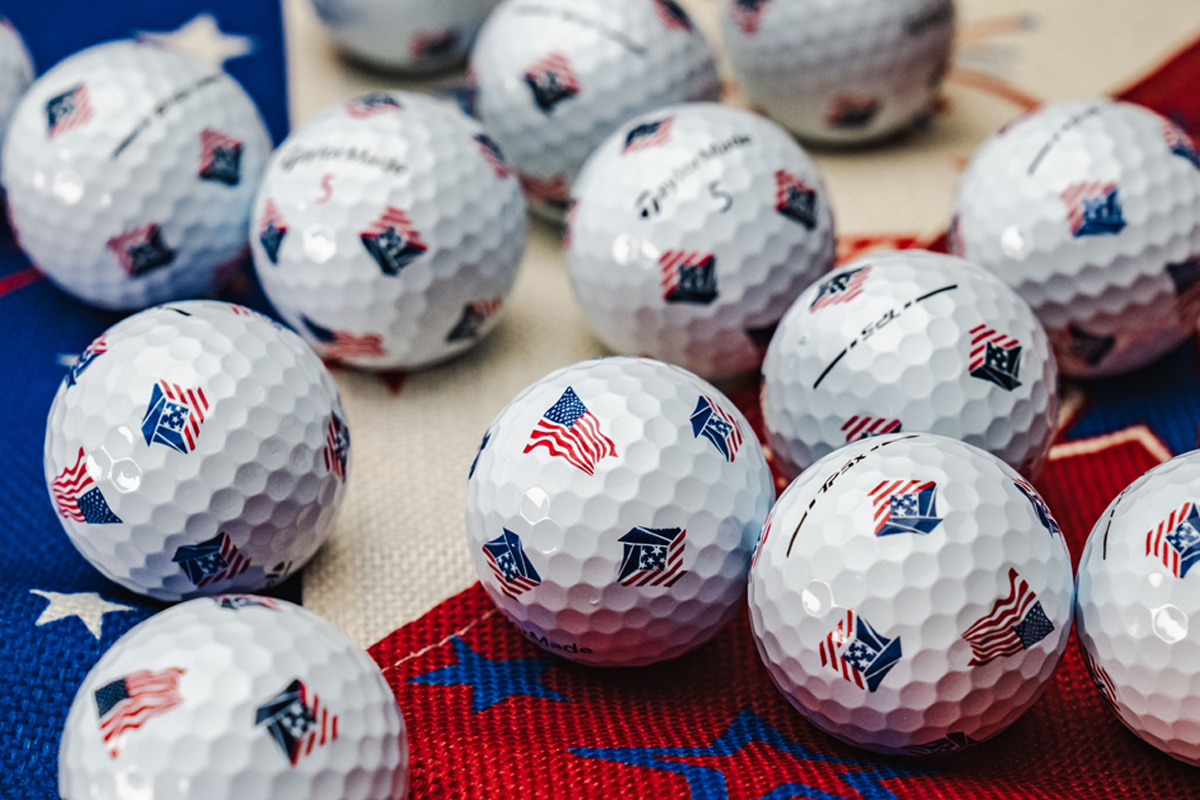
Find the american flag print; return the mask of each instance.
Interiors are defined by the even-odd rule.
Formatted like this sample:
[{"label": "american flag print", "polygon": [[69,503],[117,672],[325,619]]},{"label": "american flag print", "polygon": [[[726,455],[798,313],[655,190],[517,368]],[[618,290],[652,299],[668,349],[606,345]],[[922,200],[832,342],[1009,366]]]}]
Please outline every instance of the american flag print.
[{"label": "american flag print", "polygon": [[107,352],[107,345],[105,334],[101,334],[90,344],[69,369],[66,378],[67,386],[74,386],[82,375],[92,364],[97,358]]},{"label": "american flag print", "polygon": [[1017,654],[1032,647],[1054,631],[1054,626],[1044,612],[1036,595],[1014,569],[1008,571],[1009,591],[1006,596],[995,601],[990,612],[968,628],[962,635],[971,647],[973,654],[969,666],[982,666],[996,659]]},{"label": "american flag print", "polygon": [[1106,670],[1096,662],[1089,648],[1081,645],[1079,649],[1085,666],[1094,685],[1110,708],[1116,709],[1116,686]]},{"label": "american flag print", "polygon": [[93,113],[86,85],[80,84],[48,99],[45,108],[47,120],[47,139],[54,139],[68,131],[83,125],[92,119]]},{"label": "american flag print", "polygon": [[1200,156],[1193,141],[1189,135],[1173,123],[1165,120],[1162,127],[1164,139],[1171,153],[1182,158],[1195,168],[1200,170]]},{"label": "american flag print", "polygon": [[61,471],[51,483],[51,492],[59,515],[65,519],[90,524],[107,524],[123,522],[110,508],[101,491],[87,470],[87,460],[84,449],[80,446],[75,463]]},{"label": "american flag print", "polygon": [[165,380],[161,380],[154,385],[149,403],[141,424],[141,430],[147,445],[159,443],[184,454],[194,451],[209,404],[202,387],[186,388]]},{"label": "american flag print", "polygon": [[709,397],[700,395],[696,406],[690,417],[694,438],[705,437],[728,462],[733,462],[743,441],[743,435],[737,419]]},{"label": "american flag print", "polygon": [[1074,183],[1062,191],[1060,196],[1066,208],[1068,225],[1073,236],[1077,238],[1094,235],[1116,235],[1125,227],[1125,223],[1116,183],[1112,181],[1091,181]]},{"label": "american flag print", "polygon": [[619,583],[628,586],[673,586],[686,572],[682,567],[686,541],[686,528],[650,528],[637,526],[618,539],[623,545],[623,555],[618,575]]},{"label": "american flag print", "polygon": [[662,294],[665,301],[671,303],[683,302],[704,305],[710,304],[718,296],[715,258],[712,254],[690,251],[667,250],[660,255],[661,284]]},{"label": "american flag print", "polygon": [[985,324],[979,324],[969,331],[970,340],[968,366],[969,374],[973,377],[988,381],[1007,391],[1011,391],[1021,385],[1019,378],[1021,362],[1022,347],[1017,339],[997,331]]},{"label": "american flag print", "polygon": [[864,286],[871,272],[871,266],[864,266],[832,275],[819,284],[817,294],[808,308],[813,313],[833,305],[848,303],[861,295]]},{"label": "american flag print", "polygon": [[214,181],[230,186],[237,186],[240,180],[243,142],[229,135],[213,129],[205,129],[200,133],[201,151],[199,177],[204,180]]},{"label": "american flag print", "polygon": [[338,733],[339,717],[322,704],[318,695],[310,690],[302,680],[295,679],[279,693],[256,708],[255,725],[264,727],[288,760],[291,766],[295,766],[301,758],[311,754],[313,750],[337,739]]},{"label": "american flag print", "polygon": [[461,35],[457,29],[449,28],[443,30],[420,33],[412,38],[410,44],[410,53],[415,60],[435,57],[450,53],[456,48],[460,41]]},{"label": "american flag print", "polygon": [[807,230],[813,230],[817,222],[817,195],[815,189],[809,186],[801,179],[784,170],[777,170],[775,175],[776,179],[776,211],[783,216],[799,224]]},{"label": "american flag print", "polygon": [[845,442],[851,442],[874,436],[902,431],[901,421],[897,419],[891,419],[884,417],[875,417],[855,415],[851,417],[841,426],[841,430],[845,435]]},{"label": "american flag print", "polygon": [[395,97],[383,92],[360,95],[346,102],[345,108],[348,115],[356,119],[364,119],[378,114],[403,110],[403,106]]},{"label": "american flag print", "polygon": [[1033,486],[1027,481],[1021,479],[1014,481],[1014,486],[1029,500],[1040,525],[1052,535],[1061,536],[1062,532],[1060,527],[1045,501]]},{"label": "american flag print", "polygon": [[599,461],[607,457],[616,457],[617,453],[614,442],[602,432],[599,421],[587,408],[571,387],[567,387],[559,399],[543,415],[531,432],[530,439],[522,452],[527,454],[537,448],[545,448],[552,457],[560,457],[588,475],[593,475]]},{"label": "american flag print", "polygon": [[331,412],[327,425],[326,441],[323,451],[323,459],[326,470],[334,475],[341,481],[345,481],[350,449],[350,433],[347,425],[335,412]]},{"label": "american flag print", "polygon": [[499,179],[506,179],[514,175],[514,169],[506,160],[497,143],[489,136],[480,132],[473,137],[485,159]]},{"label": "american flag print", "polygon": [[146,670],[134,672],[106,684],[93,692],[97,708],[100,731],[110,756],[115,759],[119,756],[127,732],[139,728],[150,719],[162,715],[183,702],[178,685],[180,677],[186,673],[183,668],[168,668],[159,671]]},{"label": "american flag print", "polygon": [[483,546],[483,551],[493,574],[500,584],[499,588],[506,595],[514,599],[540,584],[540,576],[525,553],[519,536],[508,529],[503,529],[503,533],[497,538],[487,541]]},{"label": "american flag print", "polygon": [[317,343],[319,350],[324,358],[333,360],[383,357],[387,355],[381,334],[376,333],[356,334],[348,331],[336,330],[322,326],[302,315],[301,321],[305,328]]},{"label": "american flag print", "polygon": [[850,95],[843,95],[834,99],[826,112],[825,121],[830,127],[843,129],[864,128],[871,124],[882,106],[877,98],[861,97]]},{"label": "american flag print", "polygon": [[149,223],[113,236],[107,242],[107,248],[115,255],[127,275],[136,277],[169,264],[174,260],[175,254],[167,245],[160,228],[156,223]]},{"label": "american flag print", "polygon": [[773,528],[773,518],[774,508],[769,511],[764,523],[763,528],[759,539],[752,555],[751,565],[752,569],[757,562],[761,553],[766,545]]},{"label": "american flag print", "polygon": [[360,238],[363,245],[385,275],[395,276],[425,253],[428,247],[419,233],[414,227],[405,211],[390,205],[381,216],[360,233]]},{"label": "american flag print", "polygon": [[280,611],[281,607],[276,599],[257,595],[245,594],[223,594],[212,598],[219,608],[232,611],[237,611],[247,608],[261,608],[274,611]]},{"label": "american flag print", "polygon": [[622,148],[621,154],[623,155],[660,146],[669,142],[674,121],[673,117],[667,117],[663,119],[640,123],[627,132]]},{"label": "american flag print", "polygon": [[936,740],[922,744],[906,746],[904,750],[913,755],[929,755],[956,751],[978,743],[976,739],[963,732],[951,732]]},{"label": "american flag print", "polygon": [[239,551],[227,534],[221,531],[215,537],[193,545],[183,545],[177,548],[172,558],[172,563],[177,563],[193,585],[199,588],[234,579],[245,572],[251,565],[251,559]]},{"label": "american flag print", "polygon": [[819,653],[822,666],[841,674],[844,679],[854,684],[859,688],[874,692],[888,673],[902,657],[901,642],[899,636],[889,639],[880,635],[865,619],[851,610],[847,610],[836,626],[819,644]]},{"label": "american flag print", "polygon": [[731,16],[735,23],[745,34],[750,35],[757,33],[761,23],[761,17],[767,7],[769,0],[734,0],[730,7]]},{"label": "american flag print", "polygon": [[654,0],[656,11],[660,19],[668,29],[676,29],[690,32],[694,29],[691,20],[681,6],[674,0]]},{"label": "american flag print", "polygon": [[531,92],[534,102],[543,113],[548,115],[562,102],[577,95],[580,89],[567,56],[560,52],[554,52],[527,67],[524,75],[524,79]]},{"label": "american flag print", "polygon": [[271,264],[277,265],[280,247],[289,229],[274,199],[268,199],[265,204],[263,214],[258,226],[258,238]]},{"label": "american flag print", "polygon": [[1194,503],[1186,502],[1155,527],[1147,531],[1145,538],[1145,555],[1158,559],[1169,572],[1177,578],[1184,578],[1193,565],[1200,561],[1200,513]]},{"label": "american flag print", "polygon": [[474,301],[465,304],[460,318],[447,336],[446,342],[472,341],[479,338],[484,327],[499,312],[502,305],[502,298],[497,297],[486,300]]},{"label": "american flag print", "polygon": [[900,534],[930,534],[942,521],[936,510],[936,483],[932,481],[914,480],[883,480],[867,494],[871,499],[874,512],[875,533],[876,537]]},{"label": "american flag print", "polygon": [[543,178],[522,172],[517,176],[525,193],[531,200],[537,201],[552,208],[566,210],[570,204],[569,189],[564,175],[558,173],[550,178]]}]

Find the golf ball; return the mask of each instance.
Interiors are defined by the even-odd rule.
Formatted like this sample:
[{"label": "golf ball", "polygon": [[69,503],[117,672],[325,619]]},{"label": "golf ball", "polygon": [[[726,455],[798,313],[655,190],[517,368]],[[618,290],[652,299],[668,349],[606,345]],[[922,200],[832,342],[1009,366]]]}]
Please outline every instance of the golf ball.
[{"label": "golf ball", "polygon": [[590,156],[574,188],[565,253],[572,286],[592,328],[610,349],[629,354],[644,354],[677,364],[710,379],[722,379],[757,369],[776,324],[801,290],[833,266],[835,254],[834,226],[828,196],[817,166],[785,130],[761,116],[725,105],[698,103],[667,107],[624,123]]},{"label": "golf ball", "polygon": [[1087,542],[1078,568],[1076,617],[1078,642],[1095,684],[1111,710],[1136,735],[1163,752],[1193,766],[1200,766],[1200,593],[1196,589],[1200,571],[1200,512],[1197,505],[1200,483],[1200,451],[1193,451],[1155,467],[1124,490],[1100,517]]},{"label": "golf ball", "polygon": [[904,129],[929,110],[951,59],[956,15],[953,0],[723,0],[720,18],[723,38],[737,79],[748,101],[804,139],[831,144],[848,144],[880,139]]},{"label": "golf ball", "polygon": [[717,99],[720,87],[713,54],[700,32],[674,0],[504,0],[484,25],[471,56],[471,69],[476,85],[475,109],[487,128],[515,164],[534,212],[560,222],[567,211],[570,185],[587,156],[619,125],[633,116],[673,103]]},{"label": "golf ball", "polygon": [[788,487],[772,511],[751,566],[748,595],[752,628],[759,653],[776,685],[796,709],[823,731],[845,742],[879,752],[918,755],[946,752],[976,744],[1006,729],[1036,701],[1057,668],[1071,631],[1073,596],[1071,562],[1058,525],[1035,490],[1002,461],[963,442],[929,434],[889,434],[850,444],[817,462]]},{"label": "golf ball", "polygon": [[122,41],[97,45],[65,59],[37,80],[23,97],[12,118],[1,159],[12,227],[25,254],[61,289],[86,302],[103,308],[127,310],[202,294],[215,288],[245,255],[251,201],[272,143],[253,101],[229,75],[194,58],[148,45]]},{"label": "golf ball", "polygon": [[189,601],[155,615],[129,631],[99,659],[78,690],[66,719],[59,751],[59,790],[64,800],[259,798],[275,800],[307,800],[311,798],[357,798],[361,800],[397,800],[408,792],[408,751],[404,721],[387,683],[374,661],[335,627],[309,611],[285,601],[249,595],[226,595]]},{"label": "golf ball", "polygon": [[762,450],[744,416],[714,387],[680,368],[647,359],[614,357],[584,362],[556,371],[524,390],[492,423],[471,466],[467,492],[466,525],[469,547],[483,586],[500,609],[528,638],[549,651],[593,666],[635,666],[680,656],[707,641],[742,608],[749,558],[775,492]]},{"label": "golf ball", "polygon": [[1164,117],[1129,103],[1098,100],[1054,104],[1010,124],[983,144],[972,157],[958,187],[950,238],[954,251],[995,271],[1027,300],[1047,328],[1063,373],[1084,378],[1124,373],[1154,361],[1192,335],[1200,312],[1200,156],[1188,135]]},{"label": "golf ball", "polygon": [[247,308],[214,301],[190,301],[152,308],[118,323],[92,342],[61,383],[48,416],[43,465],[52,504],[72,544],[105,576],[132,591],[165,601],[226,591],[252,591],[277,584],[308,561],[327,536],[342,501],[349,465],[350,433],[338,391],[325,366],[298,336]]},{"label": "golf ball", "polygon": [[415,73],[431,72],[452,67],[463,62],[478,30],[497,0],[312,0],[315,11],[330,35],[347,55],[377,68]]},{"label": "golf ball", "polygon": [[1031,479],[1041,471],[1055,435],[1059,406],[1055,360],[1046,333],[1022,298],[992,273],[959,258],[916,250],[870,255],[839,268],[803,292],[782,320],[764,359],[762,403],[764,422],[776,466],[788,479],[844,444],[880,433],[921,430],[955,438],[989,451]]},{"label": "golf ball", "polygon": [[412,92],[377,92],[350,99],[327,110],[291,134],[272,157],[254,205],[252,247],[259,282],[277,310],[322,356],[367,369],[412,369],[447,359],[475,345],[499,320],[503,301],[513,285],[525,246],[526,220],[524,200],[511,166],[479,124],[451,106]]},{"label": "golf ball", "polygon": [[34,66],[30,55],[20,34],[8,19],[0,16],[0,144],[1,146],[10,120],[21,98],[32,82],[34,75]]}]

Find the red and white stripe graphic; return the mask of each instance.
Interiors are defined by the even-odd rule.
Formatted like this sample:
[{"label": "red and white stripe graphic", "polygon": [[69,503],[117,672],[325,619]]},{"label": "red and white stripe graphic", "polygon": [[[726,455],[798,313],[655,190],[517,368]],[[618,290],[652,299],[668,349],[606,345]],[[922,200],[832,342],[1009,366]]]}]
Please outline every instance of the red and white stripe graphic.
[{"label": "red and white stripe graphic", "polygon": [[1072,184],[1062,191],[1060,196],[1067,209],[1069,224],[1072,234],[1077,234],[1085,222],[1085,200],[1089,198],[1104,198],[1117,189],[1115,181],[1091,181]]},{"label": "red and white stripe graphic", "polygon": [[52,481],[51,488],[58,512],[63,518],[83,523],[85,519],[77,500],[94,482],[87,470],[84,449],[80,447],[75,465],[65,469]]},{"label": "red and white stripe graphic", "polygon": [[1008,574],[1010,587],[1008,595],[996,601],[991,611],[966,630],[961,636],[971,645],[973,656],[969,666],[981,666],[997,658],[1019,653],[1026,648],[1015,628],[1024,618],[1037,601],[1036,594],[1030,590],[1028,583],[1020,577],[1015,569],[1010,568]]},{"label": "red and white stripe graphic", "polygon": [[871,270],[870,265],[856,269],[848,275],[835,276],[821,284],[817,298],[809,308],[811,314],[826,307],[850,302],[861,294],[867,278]]},{"label": "red and white stripe graphic", "polygon": [[1149,530],[1145,538],[1145,552],[1147,556],[1153,556],[1159,559],[1170,572],[1178,578],[1180,572],[1180,552],[1166,540],[1166,536],[1173,532],[1179,523],[1188,518],[1193,504],[1189,501],[1160,522],[1157,527]]},{"label": "red and white stripe graphic", "polygon": [[686,529],[682,529],[669,546],[667,555],[666,566],[665,570],[640,570],[633,573],[621,581],[622,585],[639,587],[644,586],[672,586],[687,572],[682,569],[683,555],[685,547]]},{"label": "red and white stripe graphic", "polygon": [[81,84],[72,91],[74,107],[70,112],[57,118],[48,131],[48,138],[53,139],[68,131],[80,126],[92,119],[93,115],[93,110],[90,104],[89,93],[86,84]]},{"label": "red and white stripe graphic", "polygon": [[154,222],[112,236],[107,242],[107,248],[116,255],[122,267],[128,275],[132,276],[137,273],[138,265],[134,262],[131,250],[134,246],[147,243],[155,236],[159,226]]},{"label": "red and white stripe graphic", "polygon": [[692,26],[685,13],[674,0],[653,0],[657,13],[666,28],[691,32]]},{"label": "red and white stripe graphic", "polygon": [[381,357],[387,354],[383,344],[382,334],[371,333],[360,335],[338,330],[332,330],[332,341],[319,341],[321,352],[324,358],[331,360],[345,360],[357,358],[368,358]]},{"label": "red and white stripe graphic", "polygon": [[344,424],[332,412],[327,425],[327,436],[323,455],[326,470],[332,473],[341,480],[345,481],[345,470],[348,453],[340,435]]},{"label": "red and white stripe graphic", "polygon": [[872,500],[874,511],[875,532],[877,536],[889,520],[891,515],[891,500],[893,496],[920,492],[935,486],[935,482],[931,481],[911,480],[884,480],[867,494]]},{"label": "red and white stripe graphic", "polygon": [[510,581],[497,564],[494,555],[485,548],[484,552],[489,561],[489,567],[496,578],[500,589],[506,595],[513,599],[517,599],[523,593],[539,585],[539,581],[534,581],[519,574]]},{"label": "red and white stripe graphic", "polygon": [[223,581],[231,580],[245,572],[251,564],[251,559],[241,554],[233,544],[228,534],[222,533],[221,538],[220,555],[227,565],[224,569],[203,578],[195,585],[200,588]]},{"label": "red and white stripe graphic", "polygon": [[1081,645],[1079,649],[1083,657],[1084,663],[1094,684],[1109,705],[1115,707],[1116,703],[1116,690],[1115,685],[1105,669],[1096,662],[1088,648]]},{"label": "red and white stripe graphic", "polygon": [[558,85],[570,92],[575,92],[579,91],[579,85],[574,75],[568,58],[564,53],[555,51],[544,58],[532,64],[526,71],[525,76],[537,82],[542,75],[553,72],[557,75]]},{"label": "red and white stripe graphic", "polygon": [[399,232],[407,245],[425,250],[428,246],[420,239],[420,234],[416,231],[404,210],[390,205],[381,216],[361,232],[362,236],[375,238],[394,228]]},{"label": "red and white stripe graphic", "polygon": [[761,17],[769,0],[757,0],[750,2],[733,2],[729,4],[731,16],[737,26],[747,35],[753,35],[759,30]]},{"label": "red and white stripe graphic", "polygon": [[630,131],[629,135],[638,134],[631,139],[627,138],[621,154],[623,156],[627,154],[659,146],[669,141],[674,122],[674,117],[668,117],[653,123],[646,123],[638,128],[644,128],[649,125],[655,125],[654,129],[643,133],[637,129]]},{"label": "red and white stripe graphic", "polygon": [[871,436],[895,432],[901,430],[901,420],[856,415],[848,419],[841,428],[845,435],[845,442],[850,442]]},{"label": "red and white stripe graphic", "polygon": [[787,205],[792,189],[795,189],[802,193],[813,192],[813,188],[809,186],[801,179],[782,169],[776,171],[777,190],[776,195],[776,210],[782,210]]},{"label": "red and white stripe graphic", "polygon": [[310,755],[315,747],[322,746],[335,740],[338,735],[338,727],[339,719],[338,715],[330,713],[328,708],[321,704],[319,696],[313,692],[311,707],[307,701],[308,689],[301,681],[301,690],[300,701],[309,708],[314,718],[313,726],[297,744],[291,756],[291,763],[294,767],[300,757]]},{"label": "red and white stripe graphic", "polygon": [[998,332],[984,324],[976,326],[969,331],[971,339],[969,357],[969,372],[973,372],[982,367],[986,359],[988,341],[996,346],[1006,350],[1019,345],[1018,340]]},{"label": "red and white stripe graphic", "polygon": [[522,188],[528,197],[550,205],[566,206],[570,201],[569,190],[565,177],[559,173],[550,178],[545,179],[522,172],[518,175]]},{"label": "red and white stripe graphic", "polygon": [[170,668],[160,671],[141,671],[130,674],[123,679],[126,697],[115,705],[100,718],[100,730],[110,756],[115,759],[119,754],[123,733],[138,728],[148,720],[182,703],[182,698],[178,690],[178,681],[185,671],[181,668]]},{"label": "red and white stripe graphic", "polygon": [[659,261],[661,272],[661,285],[663,297],[668,298],[679,286],[681,268],[690,267],[700,264],[712,256],[696,251],[667,250],[662,253]]},{"label": "red and white stripe graphic", "polygon": [[201,174],[211,167],[214,153],[219,148],[231,150],[237,150],[241,148],[242,142],[228,135],[211,128],[206,128],[200,133],[201,146],[200,170]]},{"label": "red and white stripe graphic", "polygon": [[184,389],[177,384],[171,383],[165,380],[160,380],[159,384],[168,400],[187,406],[189,410],[188,422],[182,431],[189,452],[195,449],[195,442],[198,437],[200,426],[205,421],[205,413],[210,407],[202,388]]},{"label": "red and white stripe graphic", "polygon": [[820,644],[819,651],[821,664],[841,674],[844,679],[853,683],[860,689],[865,689],[866,685],[857,669],[840,657],[840,649],[854,637],[856,619],[853,611],[847,609],[845,616]]}]

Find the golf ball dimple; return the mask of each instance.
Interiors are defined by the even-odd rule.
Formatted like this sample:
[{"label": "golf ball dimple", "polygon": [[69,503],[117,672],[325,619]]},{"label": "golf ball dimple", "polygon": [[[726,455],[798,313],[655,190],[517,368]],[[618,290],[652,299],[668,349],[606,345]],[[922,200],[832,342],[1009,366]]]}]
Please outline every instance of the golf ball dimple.
[{"label": "golf ball dimple", "polygon": [[727,378],[758,368],[774,327],[795,298],[812,281],[833,266],[835,251],[834,226],[827,192],[816,165],[785,131],[761,116],[727,106],[706,103],[671,106],[625,122],[589,158],[574,188],[565,250],[572,285],[590,326],[610,348],[625,354],[643,354],[674,363],[712,380]]},{"label": "golf ball dimple", "polygon": [[8,19],[0,16],[0,144],[1,146],[10,120],[22,96],[32,83],[34,75],[34,66],[27,48],[20,34]]},{"label": "golf ball dimple", "polygon": [[512,167],[480,125],[449,105],[412,92],[378,92],[353,98],[327,110],[291,134],[272,157],[255,203],[251,236],[255,267],[264,290],[278,312],[324,357],[366,369],[414,369],[441,361],[468,350],[496,325],[520,264],[526,238],[525,203]]},{"label": "golf ball dimple", "polygon": [[341,49],[351,57],[378,68],[415,73],[425,73],[453,67],[463,62],[478,30],[497,0],[313,0],[313,7],[325,28]]},{"label": "golf ball dimple", "polygon": [[1049,332],[1063,374],[1087,378],[1124,373],[1149,364],[1191,336],[1200,313],[1200,175],[1200,157],[1191,138],[1172,122],[1145,108],[1123,102],[1096,100],[1054,104],[1009,124],[982,145],[972,157],[957,188],[951,232],[952,250],[992,270],[1025,297]]},{"label": "golf ball dimple", "polygon": [[476,86],[475,109],[490,133],[517,166],[533,211],[559,222],[567,212],[570,185],[587,157],[616,127],[631,117],[671,103],[717,99],[720,87],[712,50],[675,0],[504,0],[484,25],[471,56],[471,70]]},{"label": "golf ball dimple", "polygon": [[1036,477],[1046,459],[1056,431],[1059,404],[1055,360],[1046,333],[1025,301],[995,275],[963,259],[912,249],[868,256],[835,270],[803,292],[781,321],[764,359],[762,405],[767,438],[779,470],[789,478],[837,448],[864,437],[899,431],[924,431],[957,438],[991,452],[1028,477]]},{"label": "golf ball dimple", "polygon": [[636,666],[679,656],[705,643],[740,610],[750,555],[775,492],[764,456],[746,419],[716,388],[680,368],[647,359],[614,357],[579,363],[553,373],[524,390],[493,422],[470,469],[465,520],[469,545],[482,585],[503,613],[529,638],[551,652],[596,666]]},{"label": "golf ball dimple", "polygon": [[379,666],[338,629],[309,611],[285,601],[249,595],[228,595],[192,600],[159,613],[130,630],[100,658],[77,691],[63,729],[58,760],[59,790],[64,800],[113,800],[136,797],[158,800],[196,800],[225,797],[301,800],[332,797],[366,800],[397,800],[407,794],[409,757],[404,720]]},{"label": "golf ball dimple", "polygon": [[1136,735],[1168,755],[1194,766],[1200,766],[1200,594],[1195,587],[1200,578],[1200,518],[1197,504],[1200,498],[1200,452],[1192,451],[1153,468],[1123,491],[1099,518],[1085,546],[1078,569],[1076,614],[1078,642],[1095,685],[1110,709]]},{"label": "golf ball dimple", "polygon": [[152,308],[118,323],[92,342],[62,382],[48,415],[43,466],[52,504],[72,544],[105,576],[130,590],[164,601],[227,591],[253,591],[279,583],[306,563],[325,539],[344,497],[350,457],[350,427],[335,383],[313,351],[291,331],[244,307],[212,301],[190,301]]},{"label": "golf ball dimple", "polygon": [[830,144],[851,144],[879,139],[901,131],[929,111],[951,59],[956,14],[952,0],[773,0],[723,0],[720,18],[723,38],[737,79],[748,100],[803,139]]},{"label": "golf ball dimple", "polygon": [[59,288],[92,305],[115,310],[139,309],[161,302],[197,296],[214,289],[245,254],[250,204],[272,143],[254,102],[229,75],[192,57],[143,44],[121,41],[93,46],[66,59],[39,78],[26,93],[13,116],[3,150],[2,171],[13,229],[24,252]]},{"label": "golf ball dimple", "polygon": [[850,444],[815,463],[788,487],[771,512],[750,571],[748,596],[752,629],[759,653],[776,685],[795,708],[825,732],[845,742],[879,752],[922,755],[961,749],[996,735],[1020,717],[1040,696],[1062,657],[1072,625],[1073,589],[1070,558],[1057,523],[1035,489],[999,459],[962,442],[929,434],[888,434]]}]

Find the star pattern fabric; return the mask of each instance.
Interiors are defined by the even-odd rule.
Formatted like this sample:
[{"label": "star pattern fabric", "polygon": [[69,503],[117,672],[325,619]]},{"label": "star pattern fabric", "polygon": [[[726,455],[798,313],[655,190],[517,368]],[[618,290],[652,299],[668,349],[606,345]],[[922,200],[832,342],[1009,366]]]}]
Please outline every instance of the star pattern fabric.
[{"label": "star pattern fabric", "polygon": [[466,686],[472,689],[471,705],[473,714],[483,712],[509,698],[524,697],[569,703],[571,699],[542,684],[542,674],[556,663],[553,658],[492,659],[475,651],[457,635],[450,640],[457,657],[457,663],[409,678],[408,682],[433,686]]}]

